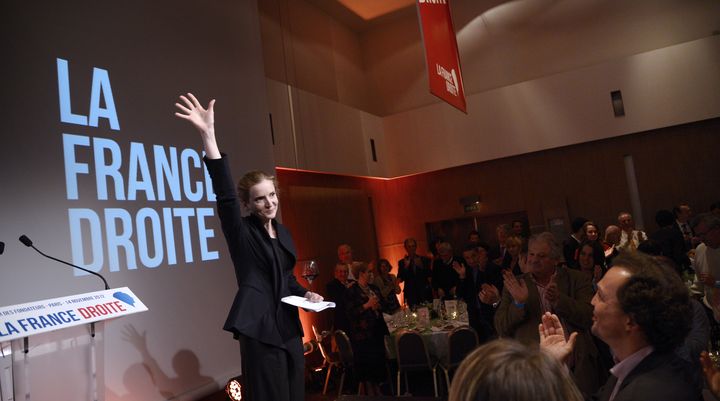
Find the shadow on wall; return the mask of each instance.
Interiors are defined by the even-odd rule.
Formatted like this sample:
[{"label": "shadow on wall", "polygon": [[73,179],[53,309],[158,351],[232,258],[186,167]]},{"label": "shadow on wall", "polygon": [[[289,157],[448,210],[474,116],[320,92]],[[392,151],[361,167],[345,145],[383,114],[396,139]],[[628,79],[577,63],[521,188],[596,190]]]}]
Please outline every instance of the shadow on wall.
[{"label": "shadow on wall", "polygon": [[150,353],[147,346],[147,334],[144,330],[141,335],[133,325],[126,325],[123,334],[123,339],[131,344],[142,355],[142,362],[131,365],[125,372],[123,376],[123,384],[129,393],[123,395],[119,395],[110,389],[106,389],[107,401],[119,401],[142,400],[146,401],[171,399],[176,400],[192,400],[191,394],[196,397],[195,389],[203,388],[205,392],[210,393],[218,391],[219,387],[212,377],[201,375],[199,358],[191,351],[187,349],[181,349],[173,357],[171,362],[174,373],[173,377],[164,372]]}]

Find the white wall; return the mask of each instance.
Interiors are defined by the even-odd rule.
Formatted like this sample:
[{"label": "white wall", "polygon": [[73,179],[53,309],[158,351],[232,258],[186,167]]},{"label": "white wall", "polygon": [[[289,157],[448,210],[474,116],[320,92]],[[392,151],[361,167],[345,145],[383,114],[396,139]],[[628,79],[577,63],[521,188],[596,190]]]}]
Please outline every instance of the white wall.
[{"label": "white wall", "polygon": [[[469,96],[467,116],[444,104],[436,104],[385,117],[383,121],[387,153],[392,155],[387,164],[388,177],[440,169],[637,132],[720,116],[720,43],[720,35],[707,38],[644,53],[596,65],[517,84]],[[614,118],[609,93],[615,90],[622,90],[626,117]]]}]

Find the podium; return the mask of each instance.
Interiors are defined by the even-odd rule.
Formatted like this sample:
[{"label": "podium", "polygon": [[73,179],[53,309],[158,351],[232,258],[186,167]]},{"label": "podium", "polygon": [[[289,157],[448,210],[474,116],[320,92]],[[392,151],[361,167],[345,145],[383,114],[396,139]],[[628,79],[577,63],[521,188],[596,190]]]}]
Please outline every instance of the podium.
[{"label": "podium", "polygon": [[[0,401],[67,399],[100,401],[104,400],[104,321],[149,310],[128,287],[105,290],[0,307]],[[63,393],[72,392],[58,398],[61,388]]]}]

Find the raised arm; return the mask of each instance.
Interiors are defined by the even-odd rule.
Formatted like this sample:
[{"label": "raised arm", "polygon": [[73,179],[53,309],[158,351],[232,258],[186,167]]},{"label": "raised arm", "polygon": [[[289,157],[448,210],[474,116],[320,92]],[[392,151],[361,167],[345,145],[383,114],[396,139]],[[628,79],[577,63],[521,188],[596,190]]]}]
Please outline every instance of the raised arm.
[{"label": "raised arm", "polygon": [[206,155],[208,159],[220,159],[221,155],[216,141],[214,127],[214,108],[215,100],[210,100],[206,110],[192,93],[188,93],[187,96],[183,95],[180,96],[180,102],[176,102],[175,105],[180,111],[175,113],[176,116],[185,120],[189,121],[197,128],[200,133]]}]

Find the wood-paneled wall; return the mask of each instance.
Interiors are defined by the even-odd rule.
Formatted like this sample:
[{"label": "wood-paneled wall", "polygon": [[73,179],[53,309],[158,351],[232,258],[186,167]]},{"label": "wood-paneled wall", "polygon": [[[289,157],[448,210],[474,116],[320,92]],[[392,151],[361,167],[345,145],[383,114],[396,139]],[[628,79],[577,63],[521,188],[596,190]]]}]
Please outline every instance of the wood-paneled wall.
[{"label": "wood-paneled wall", "polygon": [[[616,223],[617,212],[631,208],[623,161],[625,155],[633,155],[646,231],[655,231],[654,214],[661,208],[669,209],[679,201],[688,201],[697,212],[706,210],[712,202],[720,201],[720,163],[716,154],[720,146],[720,118],[693,123],[507,158],[389,180],[335,175],[287,170],[278,170],[283,199],[283,217],[292,232],[301,232],[307,228],[296,227],[297,216],[312,212],[302,208],[294,208],[295,201],[289,187],[341,188],[361,191],[371,199],[375,220],[364,229],[374,230],[377,241],[377,254],[395,264],[405,254],[401,243],[405,237],[412,236],[418,240],[421,252],[427,252],[424,223],[472,215],[464,213],[459,198],[471,195],[480,195],[481,206],[474,214],[483,216],[526,211],[532,232],[547,230],[548,219],[563,218],[569,231],[569,221],[577,215],[592,219],[602,227]],[[313,229],[324,231],[317,238],[333,250],[337,243],[333,230],[328,230],[326,225],[318,224]],[[305,216],[307,220],[328,221],[322,216]],[[357,249],[364,255],[373,255],[373,251]],[[321,271],[325,277],[332,277],[332,271]],[[325,208],[321,213],[333,213]]]}]

